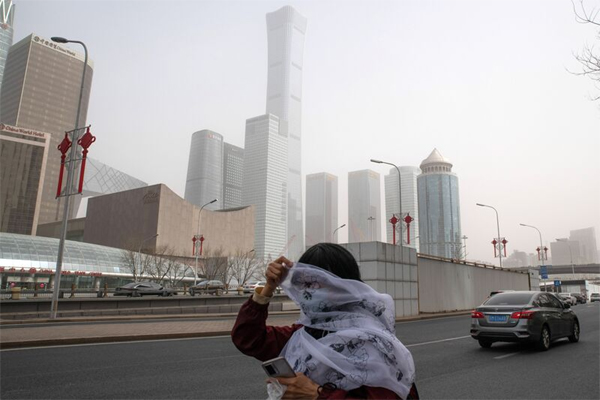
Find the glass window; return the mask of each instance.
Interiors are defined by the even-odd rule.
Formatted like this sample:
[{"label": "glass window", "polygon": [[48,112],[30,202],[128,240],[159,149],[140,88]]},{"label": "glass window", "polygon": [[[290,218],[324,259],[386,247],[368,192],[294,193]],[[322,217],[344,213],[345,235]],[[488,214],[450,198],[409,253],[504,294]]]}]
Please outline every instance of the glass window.
[{"label": "glass window", "polygon": [[512,292],[508,293],[499,293],[493,296],[484,303],[484,305],[524,305],[529,304],[533,296],[533,294],[529,292]]}]

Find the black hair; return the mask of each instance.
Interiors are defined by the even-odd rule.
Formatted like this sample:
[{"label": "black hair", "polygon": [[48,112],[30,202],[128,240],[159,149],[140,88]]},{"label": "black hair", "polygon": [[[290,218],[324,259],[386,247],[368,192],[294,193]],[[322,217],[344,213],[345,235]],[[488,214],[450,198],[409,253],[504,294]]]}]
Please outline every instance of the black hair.
[{"label": "black hair", "polygon": [[328,271],[343,279],[351,279],[361,281],[361,276],[358,264],[352,254],[346,249],[338,244],[330,243],[319,243],[309,248],[300,258],[297,262],[314,265]]}]

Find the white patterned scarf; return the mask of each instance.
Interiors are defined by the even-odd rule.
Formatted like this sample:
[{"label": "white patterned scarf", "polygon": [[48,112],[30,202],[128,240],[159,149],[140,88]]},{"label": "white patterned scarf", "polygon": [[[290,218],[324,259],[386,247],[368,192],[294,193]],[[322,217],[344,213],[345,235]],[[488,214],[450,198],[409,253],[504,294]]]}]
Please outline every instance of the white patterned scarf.
[{"label": "white patterned scarf", "polygon": [[304,329],[300,329],[295,332],[281,352],[296,372],[301,372],[320,385],[330,382],[336,385],[339,389],[350,390],[363,386],[388,388],[405,400],[415,379],[415,368],[412,355],[395,335],[395,315],[393,299],[388,295],[379,293],[363,282],[340,278],[325,270],[311,265],[296,263],[290,270],[288,276],[281,285],[287,295],[300,306],[301,314],[298,323],[306,327],[330,332],[327,335],[317,340]]}]

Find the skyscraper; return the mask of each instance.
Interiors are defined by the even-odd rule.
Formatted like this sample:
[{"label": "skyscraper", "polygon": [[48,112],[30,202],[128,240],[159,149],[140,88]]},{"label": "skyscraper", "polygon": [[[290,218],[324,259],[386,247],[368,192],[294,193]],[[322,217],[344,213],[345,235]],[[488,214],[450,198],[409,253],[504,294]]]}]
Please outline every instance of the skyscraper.
[{"label": "skyscraper", "polygon": [[328,173],[321,173],[311,174],[306,176],[306,247],[322,242],[337,242],[337,238],[333,234],[334,230],[338,227],[338,180],[336,176]]},{"label": "skyscraper", "polygon": [[[83,69],[84,55],[35,34],[31,34],[11,47],[7,58],[0,101],[0,122],[20,128],[48,132],[51,136],[38,223],[56,222],[62,219],[64,196],[56,200],[56,193],[61,159],[57,147],[63,139],[66,131],[74,130],[77,112]],[[92,62],[88,58],[80,116],[77,126],[82,128],[85,124],[93,74]],[[71,218],[75,214],[77,207],[71,207]]]},{"label": "skyscraper", "polygon": [[43,181],[50,137],[47,133],[0,124],[0,232],[14,233],[32,235],[36,234]]},{"label": "skyscraper", "polygon": [[456,174],[451,171],[453,165],[438,152],[435,148],[426,160],[422,162],[420,166],[422,173],[417,177],[418,197],[419,244],[421,253],[448,258],[460,258],[461,244],[461,234],[458,178]]},{"label": "skyscraper", "polygon": [[377,241],[381,241],[381,222],[380,175],[372,170],[362,170],[358,171],[349,172],[348,177],[348,224],[349,228],[348,239],[348,243],[358,242]]},{"label": "skyscraper", "polygon": [[12,45],[13,41],[14,27],[13,29],[14,13],[15,7],[11,0],[0,0],[0,98],[2,91],[2,83],[5,66],[9,50]]},{"label": "skyscraper", "polygon": [[265,260],[277,258],[280,254],[289,255],[289,247],[298,238],[294,235],[288,240],[287,227],[287,169],[280,167],[287,163],[288,139],[280,130],[279,118],[271,114],[267,114],[246,120],[245,144],[244,171],[242,197],[243,205],[255,205],[255,243],[254,248],[257,258]]},{"label": "skyscraper", "polygon": [[215,199],[220,201],[207,205],[206,209],[214,210],[223,208],[222,204],[223,184],[223,136],[217,133],[209,130],[201,130],[192,135],[188,165],[186,184],[184,197],[187,201],[200,207]]},{"label": "skyscraper", "polygon": [[[410,246],[415,247],[419,250],[417,237],[419,236],[418,219],[417,177],[421,172],[418,167],[410,166],[399,167],[401,176],[402,216],[404,216],[408,213],[414,219],[410,225]],[[386,224],[387,242],[392,243],[393,239],[392,224],[388,222],[394,214],[400,220],[398,196],[399,196],[398,184],[399,184],[397,168],[391,168],[389,174],[384,177],[385,191],[386,212],[385,216]],[[403,221],[396,224],[396,244],[402,238],[402,244],[407,245],[406,225]]]},{"label": "skyscraper", "polygon": [[288,240],[292,240],[290,244],[288,254],[293,258],[298,257],[304,250],[302,203],[301,160],[301,119],[303,54],[307,20],[291,6],[285,6],[280,9],[267,15],[268,53],[268,75],[266,113],[276,115],[279,119],[279,128],[282,135],[288,139],[287,180],[287,228]]},{"label": "skyscraper", "polygon": [[222,204],[224,209],[234,208],[242,206],[242,191],[243,179],[244,157],[244,149],[224,142],[223,153],[223,185]]},{"label": "skyscraper", "polygon": [[587,264],[598,263],[598,252],[595,229],[594,227],[587,228],[570,231],[570,235],[569,240],[579,242],[579,252],[581,255],[580,263]]}]

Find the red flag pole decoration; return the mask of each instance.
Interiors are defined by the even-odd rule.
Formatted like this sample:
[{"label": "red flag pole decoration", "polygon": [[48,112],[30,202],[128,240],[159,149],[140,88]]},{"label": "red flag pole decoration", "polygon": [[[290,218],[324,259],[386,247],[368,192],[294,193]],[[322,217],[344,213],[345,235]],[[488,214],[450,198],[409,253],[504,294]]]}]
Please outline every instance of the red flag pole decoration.
[{"label": "red flag pole decoration", "polygon": [[496,249],[497,250],[496,246],[498,242],[497,242],[495,238],[491,243],[493,244],[494,248],[494,257],[497,257],[497,253]]},{"label": "red flag pole decoration", "polygon": [[546,247],[544,247],[545,259],[548,260],[548,258],[547,254],[548,248]]},{"label": "red flag pole decoration", "polygon": [[540,259],[540,248],[538,247],[537,246],[536,250],[538,254],[538,262]]},{"label": "red flag pole decoration", "polygon": [[407,216],[404,219],[404,221],[407,225],[407,244],[410,244],[410,223],[415,220],[407,212]]},{"label": "red flag pole decoration", "polygon": [[192,239],[193,245],[193,249],[192,256],[195,256],[196,250],[196,237],[195,235]]},{"label": "red flag pole decoration", "polygon": [[92,135],[90,131],[90,127],[88,125],[86,133],[76,142],[83,148],[83,154],[81,167],[79,184],[78,193],[82,193],[83,185],[84,181],[84,177],[88,148],[96,141],[96,137]]},{"label": "red flag pole decoration", "polygon": [[57,147],[61,154],[61,164],[57,191],[56,198],[60,196],[62,185],[63,176],[65,164],[66,154],[70,148],[72,144],[68,137],[68,133],[65,133],[65,136],[61,143]]},{"label": "red flag pole decoration", "polygon": [[392,224],[393,230],[393,245],[396,245],[396,224],[399,220],[398,219],[394,214],[390,220],[388,221]]},{"label": "red flag pole decoration", "polygon": [[502,241],[504,252],[504,256],[506,259],[507,255],[506,250],[506,245],[508,242],[504,237]]},{"label": "red flag pole decoration", "polygon": [[203,247],[203,243],[205,239],[201,234],[199,241],[200,239],[200,256],[202,256]]}]

